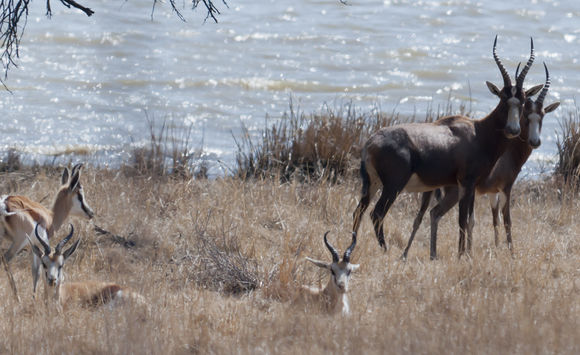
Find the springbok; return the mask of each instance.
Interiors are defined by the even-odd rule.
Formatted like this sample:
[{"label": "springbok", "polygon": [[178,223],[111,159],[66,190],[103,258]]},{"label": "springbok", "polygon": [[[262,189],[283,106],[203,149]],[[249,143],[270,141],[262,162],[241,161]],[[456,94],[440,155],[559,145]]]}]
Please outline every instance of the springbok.
[{"label": "springbok", "polygon": [[45,250],[40,250],[37,245],[33,243],[28,234],[26,236],[31,246],[33,252],[41,261],[44,270],[45,292],[45,302],[56,301],[59,307],[63,308],[74,303],[86,306],[98,306],[106,304],[115,304],[120,302],[130,301],[136,304],[148,306],[143,296],[127,288],[121,286],[115,283],[95,281],[77,282],[64,283],[63,267],[66,260],[74,253],[78,246],[80,238],[73,245],[63,252],[62,249],[72,237],[74,232],[74,228],[71,223],[71,229],[69,234],[57,244],[53,253],[48,243],[38,232],[38,223],[34,230],[36,238]]},{"label": "springbok", "polygon": [[[488,176],[480,180],[476,187],[477,195],[492,194],[490,200],[493,218],[495,246],[498,245],[499,209],[501,205],[508,247],[511,251],[512,247],[510,204],[511,189],[521,169],[535,148],[539,147],[541,143],[540,135],[544,116],[558,108],[560,102],[553,103],[544,108],[543,103],[551,83],[547,66],[544,64],[546,80],[542,90],[535,101],[530,98],[526,99],[520,121],[521,131],[519,138],[510,140],[506,151],[498,160]],[[438,222],[458,201],[459,192],[457,186],[446,186],[444,196],[430,212],[431,222],[431,229],[437,231]],[[405,260],[421,221],[431,199],[432,191],[423,193],[420,209],[414,221],[412,232],[402,257]],[[473,227],[475,223],[473,212],[469,217],[468,235],[472,235]],[[526,96],[532,96],[531,92],[526,92]],[[468,242],[472,239],[468,237]]]},{"label": "springbok", "polygon": [[[31,235],[37,223],[45,230],[49,241],[70,215],[91,219],[95,214],[85,200],[84,193],[80,180],[82,164],[78,164],[73,167],[69,177],[69,170],[65,167],[61,180],[62,185],[57,193],[55,200],[50,210],[38,203],[24,196],[14,195],[7,195],[0,197],[0,242],[3,236],[13,242],[4,255],[6,262],[10,261],[15,255],[27,245],[27,234]],[[33,295],[35,294],[40,268],[39,260],[32,254]]]},{"label": "springbok", "polygon": [[[431,191],[444,186],[459,186],[461,198],[459,202],[459,257],[465,252],[465,236],[469,213],[473,208],[475,186],[480,176],[487,176],[497,160],[507,148],[508,139],[518,136],[520,132],[519,118],[526,99],[526,92],[522,89],[525,77],[535,59],[532,39],[530,57],[520,75],[516,75],[516,86],[512,85],[510,77],[496,53],[497,35],[493,47],[493,56],[503,78],[504,86],[500,91],[493,83],[486,82],[490,91],[501,100],[491,113],[482,119],[474,120],[464,116],[448,116],[431,123],[412,123],[383,128],[373,134],[366,142],[362,151],[360,172],[362,180],[361,198],[353,216],[353,232],[357,232],[364,212],[378,189],[382,187],[382,192],[371,214],[375,233],[380,246],[386,249],[383,228],[383,219],[399,193],[404,191],[413,192]],[[436,259],[436,235],[432,235],[431,259]],[[538,92],[542,85],[528,92]]]},{"label": "springbok", "polygon": [[345,252],[341,262],[338,252],[328,241],[327,236],[329,232],[324,233],[324,242],[332,256],[332,263],[327,263],[307,257],[305,258],[317,266],[327,270],[331,273],[329,280],[325,287],[321,289],[308,286],[302,285],[302,296],[308,301],[312,303],[316,302],[329,312],[334,312],[341,308],[343,315],[349,315],[350,311],[347,294],[349,281],[352,271],[358,270],[359,264],[350,264],[350,256],[356,245],[356,233],[352,233],[352,242]]}]

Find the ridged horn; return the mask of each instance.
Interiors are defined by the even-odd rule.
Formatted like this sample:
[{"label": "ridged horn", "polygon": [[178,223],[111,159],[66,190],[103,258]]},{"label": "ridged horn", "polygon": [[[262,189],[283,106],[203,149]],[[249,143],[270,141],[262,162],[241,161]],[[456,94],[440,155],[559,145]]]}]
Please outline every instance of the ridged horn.
[{"label": "ridged horn", "polygon": [[329,250],[332,255],[333,261],[334,263],[339,262],[339,255],[336,249],[328,242],[327,235],[328,235],[330,231],[327,231],[324,235],[324,242],[326,246]]},{"label": "ridged horn", "polygon": [[544,61],[544,65],[546,76],[546,80],[544,86],[537,99],[536,98],[536,103],[541,106],[546,96],[551,83],[548,69]]},{"label": "ridged horn", "polygon": [[493,49],[493,57],[499,69],[503,79],[504,83],[504,87],[511,87],[511,80],[507,71],[498,56],[496,50],[497,40],[498,36],[496,35],[494,42]]},{"label": "ridged horn", "polygon": [[354,249],[356,245],[356,232],[352,232],[352,242],[351,244],[345,252],[343,257],[343,261],[348,262],[350,262],[350,258],[351,254]]},{"label": "ridged horn", "polygon": [[530,56],[527,63],[526,64],[519,75],[520,76],[516,76],[516,86],[521,89],[523,86],[524,81],[526,76],[534,61],[535,57],[534,50],[533,39],[532,37],[530,38],[531,42],[531,47]]},{"label": "ridged horn", "polygon": [[37,239],[43,247],[44,249],[44,254],[46,255],[50,255],[51,251],[51,249],[44,239],[44,238],[39,235],[38,230],[39,223],[36,223],[35,230],[35,235]]},{"label": "ridged horn", "polygon": [[58,243],[55,249],[55,254],[60,254],[61,252],[61,250],[64,246],[72,237],[74,232],[74,228],[72,224],[70,224],[71,229],[69,234],[62,240]]}]

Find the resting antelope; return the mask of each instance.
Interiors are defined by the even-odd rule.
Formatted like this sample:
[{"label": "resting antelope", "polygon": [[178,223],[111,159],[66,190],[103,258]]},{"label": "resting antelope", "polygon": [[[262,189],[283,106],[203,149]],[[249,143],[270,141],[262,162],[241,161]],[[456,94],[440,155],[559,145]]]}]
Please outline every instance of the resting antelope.
[{"label": "resting antelope", "polygon": [[348,315],[350,312],[347,293],[349,280],[352,272],[358,269],[359,265],[350,263],[350,256],[356,245],[356,234],[352,233],[352,242],[345,252],[340,262],[338,251],[328,242],[327,236],[329,232],[324,233],[324,242],[332,256],[332,263],[327,263],[306,257],[306,259],[317,266],[328,270],[331,274],[327,284],[323,289],[315,288],[302,285],[302,295],[307,301],[318,302],[327,310],[331,312],[337,311],[340,307],[343,315]]},{"label": "resting antelope", "polygon": [[[361,199],[353,215],[353,231],[357,233],[363,213],[378,190],[382,187],[382,192],[371,214],[375,233],[381,247],[386,248],[383,229],[383,219],[399,193],[404,191],[413,192],[431,191],[442,186],[459,186],[461,197],[459,203],[459,257],[465,252],[465,235],[469,212],[473,207],[475,187],[479,177],[488,175],[497,160],[507,148],[508,139],[518,136],[520,132],[519,118],[527,95],[522,88],[525,77],[534,60],[533,40],[530,57],[521,74],[516,76],[516,86],[512,85],[510,77],[496,53],[497,35],[493,47],[493,56],[503,78],[504,86],[500,91],[493,83],[486,82],[490,91],[501,99],[495,109],[487,116],[477,121],[463,116],[448,116],[431,123],[412,123],[383,128],[372,135],[363,146],[360,171],[362,182]],[[436,258],[436,235],[432,235],[431,259]],[[540,91],[540,86],[534,89]]]},{"label": "resting antelope", "polygon": [[[58,191],[52,207],[50,210],[38,203],[24,196],[14,195],[7,195],[0,197],[0,241],[3,236],[13,242],[3,256],[8,263],[15,255],[27,245],[27,234],[31,236],[36,224],[40,225],[46,232],[49,241],[70,215],[83,217],[90,219],[94,216],[94,212],[86,202],[80,180],[82,164],[78,164],[73,167],[69,178],[69,170],[65,167],[61,180],[62,185]],[[39,260],[31,253],[33,257],[32,267],[33,283],[33,294],[35,293],[40,269]]]},{"label": "resting antelope", "polygon": [[[477,195],[492,194],[490,199],[493,218],[495,246],[498,246],[498,235],[499,209],[501,205],[508,247],[511,251],[512,245],[510,207],[510,197],[512,187],[521,169],[531,154],[532,150],[540,146],[541,142],[540,136],[544,115],[553,111],[560,106],[559,102],[553,103],[544,108],[543,103],[551,83],[547,67],[544,62],[546,78],[544,86],[538,97],[535,101],[530,98],[526,99],[522,115],[520,119],[521,132],[519,138],[510,140],[506,151],[498,160],[488,176],[478,182],[476,189]],[[431,228],[436,233],[438,221],[457,203],[459,192],[457,186],[446,186],[445,191],[445,197],[430,211],[431,221]],[[402,257],[405,260],[421,221],[431,199],[432,191],[423,193],[421,206],[413,224],[413,230]],[[468,226],[468,235],[472,235],[475,215],[471,214]],[[532,96],[531,92],[526,92],[526,96]]]},{"label": "resting antelope", "polygon": [[44,270],[45,292],[45,302],[48,303],[51,299],[64,308],[68,305],[75,303],[87,306],[97,306],[105,304],[127,301],[131,301],[141,305],[147,305],[147,303],[141,295],[131,290],[121,286],[115,283],[94,281],[64,283],[63,267],[66,260],[74,253],[78,246],[80,238],[73,245],[63,252],[62,249],[68,242],[73,237],[74,229],[71,223],[70,233],[58,243],[53,252],[47,242],[38,232],[38,223],[35,229],[35,237],[45,250],[41,251],[36,244],[35,245],[27,234],[26,236],[31,246],[33,252],[41,261]]}]

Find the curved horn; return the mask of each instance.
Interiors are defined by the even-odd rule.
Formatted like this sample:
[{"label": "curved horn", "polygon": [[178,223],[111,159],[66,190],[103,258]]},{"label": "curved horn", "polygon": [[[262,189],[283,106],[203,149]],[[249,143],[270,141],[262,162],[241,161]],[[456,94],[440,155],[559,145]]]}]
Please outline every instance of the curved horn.
[{"label": "curved horn", "polygon": [[519,62],[517,67],[516,70],[515,76],[517,79],[518,75],[520,66],[521,66],[521,62]]},{"label": "curved horn", "polygon": [[532,36],[531,39],[531,49],[530,56],[528,61],[522,70],[522,71],[519,76],[516,77],[516,86],[521,89],[523,87],[523,83],[526,76],[535,58],[533,40]]},{"label": "curved horn", "polygon": [[74,230],[74,228],[72,224],[70,224],[71,230],[69,234],[62,240],[58,243],[55,249],[55,254],[60,254],[61,252],[62,247],[72,238]]},{"label": "curved horn", "polygon": [[497,38],[497,34],[494,41],[493,50],[493,57],[499,69],[503,79],[504,83],[504,87],[511,87],[511,80],[507,71],[501,61],[497,55],[496,50]]},{"label": "curved horn", "polygon": [[44,239],[44,238],[39,235],[38,230],[39,223],[36,223],[35,230],[35,234],[38,241],[40,242],[44,249],[44,254],[46,255],[50,255],[51,251],[51,249]]},{"label": "curved horn", "polygon": [[332,254],[333,262],[339,262],[339,256],[337,250],[328,242],[327,237],[330,231],[327,231],[324,235],[324,242],[326,246]]},{"label": "curved horn", "polygon": [[345,252],[343,257],[343,261],[348,262],[346,263],[350,262],[350,256],[356,245],[356,232],[352,232],[352,242],[351,244]]},{"label": "curved horn", "polygon": [[546,76],[546,80],[544,86],[537,99],[536,98],[536,103],[541,106],[542,105],[547,93],[551,83],[547,66],[546,65],[544,61],[544,65]]}]

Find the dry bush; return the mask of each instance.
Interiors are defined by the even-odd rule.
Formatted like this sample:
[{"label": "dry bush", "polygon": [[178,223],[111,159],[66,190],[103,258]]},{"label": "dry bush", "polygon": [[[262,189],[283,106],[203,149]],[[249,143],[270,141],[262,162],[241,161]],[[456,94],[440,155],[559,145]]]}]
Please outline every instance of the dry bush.
[{"label": "dry bush", "polygon": [[131,162],[122,167],[126,174],[133,176],[162,177],[166,176],[189,179],[193,177],[198,178],[207,178],[208,167],[206,161],[202,159],[203,150],[191,148],[193,127],[192,124],[184,130],[178,129],[174,124],[173,120],[165,118],[159,127],[156,127],[155,117],[146,116],[150,135],[150,140],[148,145],[134,148],[132,152]]},{"label": "dry bush", "polygon": [[564,119],[560,122],[560,130],[557,141],[558,155],[559,159],[555,170],[555,174],[562,177],[565,183],[569,184],[571,186],[577,186],[580,181],[580,116],[577,107],[575,110],[570,112],[568,118]]}]

